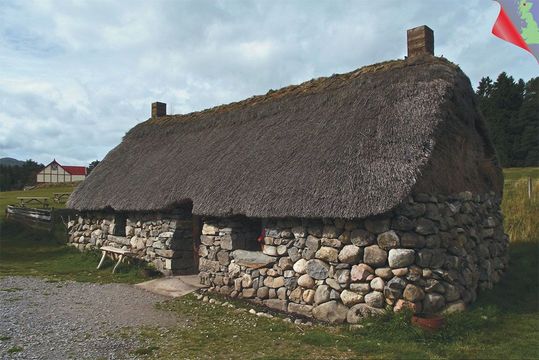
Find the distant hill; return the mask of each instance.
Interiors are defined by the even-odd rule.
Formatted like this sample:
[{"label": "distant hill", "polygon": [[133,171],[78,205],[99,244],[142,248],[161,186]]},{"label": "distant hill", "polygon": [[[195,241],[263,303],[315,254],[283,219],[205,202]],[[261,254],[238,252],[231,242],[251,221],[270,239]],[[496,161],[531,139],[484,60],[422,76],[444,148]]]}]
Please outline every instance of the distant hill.
[{"label": "distant hill", "polygon": [[9,166],[22,166],[24,163],[24,161],[21,161],[13,158],[7,157],[3,157],[5,158],[0,158],[0,165]]}]

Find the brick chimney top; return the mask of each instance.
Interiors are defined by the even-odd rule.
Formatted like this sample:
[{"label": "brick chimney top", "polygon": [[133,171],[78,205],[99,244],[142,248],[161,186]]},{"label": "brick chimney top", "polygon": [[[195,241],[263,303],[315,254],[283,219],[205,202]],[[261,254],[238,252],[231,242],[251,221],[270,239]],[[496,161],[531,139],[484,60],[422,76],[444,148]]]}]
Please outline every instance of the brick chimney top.
[{"label": "brick chimney top", "polygon": [[151,117],[154,118],[164,116],[166,116],[166,103],[158,102],[154,102],[153,104],[152,102],[151,113]]},{"label": "brick chimney top", "polygon": [[434,55],[434,37],[433,30],[426,26],[427,25],[423,25],[407,30],[407,47],[408,57],[413,57],[419,55],[425,54]]}]

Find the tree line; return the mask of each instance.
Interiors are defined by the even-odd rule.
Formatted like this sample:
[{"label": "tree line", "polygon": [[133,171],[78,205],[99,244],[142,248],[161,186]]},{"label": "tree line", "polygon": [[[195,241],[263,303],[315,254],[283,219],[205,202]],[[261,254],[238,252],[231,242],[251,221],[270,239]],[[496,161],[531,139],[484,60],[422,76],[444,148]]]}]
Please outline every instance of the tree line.
[{"label": "tree line", "polygon": [[485,119],[500,162],[503,167],[516,167],[539,166],[539,77],[533,78],[526,82],[521,79],[517,81],[512,77],[503,72],[494,81],[488,77],[483,77],[480,81],[476,91],[479,102],[479,107]]},{"label": "tree line", "polygon": [[44,168],[44,165],[31,160],[27,160],[21,165],[0,165],[0,191],[20,190],[25,186],[35,185],[36,181],[36,176],[39,171]]}]

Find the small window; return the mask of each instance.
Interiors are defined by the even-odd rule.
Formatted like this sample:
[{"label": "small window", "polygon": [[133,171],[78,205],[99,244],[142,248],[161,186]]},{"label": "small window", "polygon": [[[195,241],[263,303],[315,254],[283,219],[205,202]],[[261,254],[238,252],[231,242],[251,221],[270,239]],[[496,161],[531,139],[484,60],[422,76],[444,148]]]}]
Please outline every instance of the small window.
[{"label": "small window", "polygon": [[58,170],[58,165],[54,163],[55,164],[51,164],[51,170],[56,171]]},{"label": "small window", "polygon": [[241,221],[242,226],[235,229],[234,240],[234,248],[237,249],[252,251],[261,251],[263,247],[264,243],[265,233],[265,225],[260,219],[248,218],[243,217],[238,219],[238,222]]},{"label": "small window", "polygon": [[116,214],[114,217],[114,224],[113,235],[116,236],[126,236],[126,215],[124,214]]}]

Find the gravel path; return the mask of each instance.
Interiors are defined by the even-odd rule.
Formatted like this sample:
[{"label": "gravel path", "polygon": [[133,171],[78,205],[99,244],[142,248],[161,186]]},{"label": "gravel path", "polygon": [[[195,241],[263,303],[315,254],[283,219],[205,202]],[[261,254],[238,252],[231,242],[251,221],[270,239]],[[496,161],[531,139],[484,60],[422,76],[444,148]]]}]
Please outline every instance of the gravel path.
[{"label": "gravel path", "polygon": [[[0,277],[0,359],[114,359],[133,358],[132,350],[147,346],[136,334],[137,327],[144,326],[155,327],[157,332],[166,332],[167,327],[184,324],[184,320],[169,312],[156,310],[153,304],[167,299],[161,296],[153,294],[126,284],[100,284],[69,282],[48,282],[43,279],[32,277]],[[13,352],[14,347],[20,347],[23,351]]]}]

